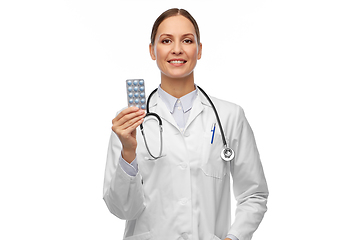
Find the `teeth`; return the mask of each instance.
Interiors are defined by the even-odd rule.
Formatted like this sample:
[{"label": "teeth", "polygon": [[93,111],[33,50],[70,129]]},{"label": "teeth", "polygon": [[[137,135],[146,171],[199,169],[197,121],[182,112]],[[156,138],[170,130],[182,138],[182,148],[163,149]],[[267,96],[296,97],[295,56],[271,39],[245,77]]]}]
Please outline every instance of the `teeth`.
[{"label": "teeth", "polygon": [[185,63],[185,61],[180,61],[176,60],[174,61],[170,61],[170,63],[180,64],[181,63]]}]

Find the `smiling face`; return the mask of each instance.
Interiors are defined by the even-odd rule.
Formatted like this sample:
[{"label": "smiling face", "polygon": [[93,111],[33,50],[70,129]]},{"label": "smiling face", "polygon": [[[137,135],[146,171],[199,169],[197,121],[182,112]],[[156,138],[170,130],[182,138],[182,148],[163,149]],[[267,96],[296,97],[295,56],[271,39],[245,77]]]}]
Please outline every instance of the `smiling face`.
[{"label": "smiling face", "polygon": [[166,19],[160,24],[156,34],[154,45],[150,44],[150,54],[152,59],[156,61],[162,75],[162,79],[167,78],[173,79],[180,78],[192,78],[193,82],[193,71],[197,62],[201,57],[202,44],[198,44],[194,27],[190,20],[183,16],[177,15]]}]

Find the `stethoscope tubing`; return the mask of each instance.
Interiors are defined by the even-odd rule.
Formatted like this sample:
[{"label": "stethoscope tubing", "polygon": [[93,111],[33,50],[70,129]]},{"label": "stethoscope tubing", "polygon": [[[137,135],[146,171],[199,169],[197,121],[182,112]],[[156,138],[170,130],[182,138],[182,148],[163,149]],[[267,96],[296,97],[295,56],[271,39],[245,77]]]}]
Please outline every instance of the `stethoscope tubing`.
[{"label": "stethoscope tubing", "polygon": [[[208,101],[211,105],[215,114],[218,125],[220,130],[224,148],[221,152],[221,158],[225,161],[229,161],[233,159],[234,155],[234,151],[230,148],[228,147],[227,143],[223,129],[218,113],[213,103],[210,98],[203,89],[198,86],[197,86],[200,91],[204,94]],[[162,132],[163,130],[162,125],[162,121],[159,115],[155,113],[150,112],[149,110],[149,106],[150,100],[153,95],[157,90],[158,89],[154,89],[151,93],[148,98],[146,109],[147,112],[144,118],[148,117],[149,116],[153,116],[157,118],[159,123],[160,133],[160,151],[159,156],[154,156],[150,151],[148,147],[146,139],[143,128],[143,123],[140,124],[141,133],[142,133],[146,147],[148,151],[148,152],[153,159],[157,159],[161,157],[162,151]]]}]

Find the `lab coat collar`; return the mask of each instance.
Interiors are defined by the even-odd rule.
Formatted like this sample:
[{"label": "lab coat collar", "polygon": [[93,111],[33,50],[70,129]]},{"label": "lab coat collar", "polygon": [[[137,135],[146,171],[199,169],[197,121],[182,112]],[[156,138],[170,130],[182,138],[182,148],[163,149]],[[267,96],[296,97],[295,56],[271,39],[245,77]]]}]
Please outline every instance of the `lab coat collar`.
[{"label": "lab coat collar", "polygon": [[165,120],[176,127],[177,128],[178,128],[174,118],[169,111],[164,101],[162,101],[160,97],[158,92],[156,92],[152,97],[150,100],[149,104],[149,108],[150,112],[154,112],[158,114],[163,120]]},{"label": "lab coat collar", "polygon": [[178,99],[163,90],[159,84],[158,90],[157,90],[159,98],[164,102],[171,114],[172,113],[174,112],[175,105],[177,100]]},{"label": "lab coat collar", "polygon": [[197,88],[199,90],[197,91],[198,97],[203,105],[207,105],[205,106],[211,107],[211,104],[210,103],[201,91]]},{"label": "lab coat collar", "polygon": [[206,98],[197,87],[196,85],[195,85],[197,89],[197,96],[194,101],[192,109],[190,113],[190,115],[185,128],[186,129],[200,113],[204,110],[205,106],[210,107],[211,107],[211,105]]}]

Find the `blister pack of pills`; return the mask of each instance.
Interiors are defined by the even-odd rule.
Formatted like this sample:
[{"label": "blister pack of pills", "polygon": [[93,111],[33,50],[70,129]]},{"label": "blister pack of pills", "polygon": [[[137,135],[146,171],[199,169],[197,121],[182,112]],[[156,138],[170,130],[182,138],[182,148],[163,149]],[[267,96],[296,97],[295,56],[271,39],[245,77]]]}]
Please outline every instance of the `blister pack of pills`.
[{"label": "blister pack of pills", "polygon": [[145,110],[146,108],[146,102],[145,87],[145,83],[143,79],[129,79],[127,80],[126,81],[127,97],[128,103],[128,107],[136,106],[137,107]]}]

